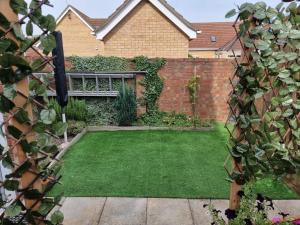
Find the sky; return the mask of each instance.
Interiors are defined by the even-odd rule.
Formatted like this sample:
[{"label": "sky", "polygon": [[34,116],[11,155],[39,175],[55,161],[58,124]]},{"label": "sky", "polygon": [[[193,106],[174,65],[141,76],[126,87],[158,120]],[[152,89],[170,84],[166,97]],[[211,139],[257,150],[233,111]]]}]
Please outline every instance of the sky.
[{"label": "sky", "polygon": [[[225,14],[236,6],[246,2],[256,2],[259,0],[167,0],[170,5],[172,6],[188,20],[191,22],[212,22],[229,21],[225,19]],[[54,15],[57,18],[67,5],[68,4],[72,5],[80,10],[90,17],[99,18],[107,18],[124,0],[49,0],[54,6],[54,8],[45,7],[44,12]],[[266,3],[271,6],[275,6],[281,2],[281,0],[265,0]]]}]

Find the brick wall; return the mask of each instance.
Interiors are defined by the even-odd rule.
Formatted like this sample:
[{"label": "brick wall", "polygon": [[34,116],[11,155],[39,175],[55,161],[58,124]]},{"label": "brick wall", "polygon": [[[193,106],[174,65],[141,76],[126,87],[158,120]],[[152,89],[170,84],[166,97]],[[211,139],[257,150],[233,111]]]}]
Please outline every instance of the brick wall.
[{"label": "brick wall", "polygon": [[187,58],[188,54],[189,40],[187,36],[177,29],[178,28],[149,3],[145,1],[143,1],[104,39],[105,56],[117,56],[131,58],[136,56],[143,55],[153,58],[157,57],[172,58]]},{"label": "brick wall", "polygon": [[195,68],[197,68],[197,73],[200,77],[199,85],[200,85],[197,108],[200,118],[204,120],[209,120],[226,121],[229,112],[227,104],[228,96],[231,90],[229,79],[233,74],[234,69],[233,66],[233,61],[229,59],[168,59],[166,65],[160,70],[160,75],[164,80],[164,89],[159,100],[159,106],[162,111],[171,112],[173,111],[185,113],[191,115],[191,106],[189,98],[189,92],[187,88],[188,82],[193,76]]}]

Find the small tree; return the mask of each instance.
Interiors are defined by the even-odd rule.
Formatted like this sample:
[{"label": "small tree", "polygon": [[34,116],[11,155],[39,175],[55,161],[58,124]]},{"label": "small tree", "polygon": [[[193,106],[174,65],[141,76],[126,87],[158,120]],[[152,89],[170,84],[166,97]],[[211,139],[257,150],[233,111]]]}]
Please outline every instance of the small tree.
[{"label": "small tree", "polygon": [[192,79],[189,81],[188,86],[189,93],[190,97],[190,100],[192,108],[192,111],[193,125],[195,129],[197,126],[198,117],[197,114],[197,107],[199,91],[199,85],[200,75],[199,77],[196,73],[196,67],[195,69],[195,73]]}]

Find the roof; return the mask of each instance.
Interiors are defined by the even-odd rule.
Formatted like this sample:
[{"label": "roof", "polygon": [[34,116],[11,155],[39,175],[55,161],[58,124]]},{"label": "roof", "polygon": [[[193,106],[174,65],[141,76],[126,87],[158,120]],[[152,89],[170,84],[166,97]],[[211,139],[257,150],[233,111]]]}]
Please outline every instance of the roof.
[{"label": "roof", "polygon": [[67,13],[67,12],[71,11],[75,13],[82,21],[83,22],[93,31],[94,31],[98,28],[103,26],[107,20],[106,18],[92,18],[88,16],[73,6],[72,5],[68,5],[62,13],[61,13],[56,22],[58,24],[64,17]]},{"label": "roof", "polygon": [[[190,41],[190,46],[189,44],[190,49],[195,49],[193,50],[202,49],[216,49],[214,50],[222,49],[226,50],[227,49],[241,49],[241,47],[236,37],[236,33],[232,22],[213,22],[209,23],[193,23],[193,26],[199,31],[196,39]],[[211,39],[213,35],[216,39],[215,43]]]},{"label": "roof", "polygon": [[[236,37],[236,34],[232,22],[221,22],[199,23],[190,23],[172,7],[164,0],[155,0],[160,3],[176,16],[183,23],[188,27],[193,29],[196,33],[197,30],[197,37],[191,40],[189,46],[190,50],[226,50],[234,49],[238,50],[242,48],[241,47]],[[94,32],[98,32],[106,27],[117,16],[126,8],[130,2],[137,1],[141,0],[124,0],[123,4],[117,8],[113,14],[107,18],[92,18],[88,16],[73,6],[69,5],[67,7],[57,19],[57,24],[61,21],[68,11],[72,11]],[[215,35],[216,42],[212,42],[210,38]]]},{"label": "roof", "polygon": [[[193,26],[189,22],[164,0],[147,0],[154,6],[172,22],[181,30],[191,39],[197,38],[196,37],[196,31]],[[124,0],[124,1],[107,20],[105,24],[101,27],[99,27],[96,31],[97,39],[103,39],[114,27],[118,25],[120,21],[130,13],[142,0]]]}]

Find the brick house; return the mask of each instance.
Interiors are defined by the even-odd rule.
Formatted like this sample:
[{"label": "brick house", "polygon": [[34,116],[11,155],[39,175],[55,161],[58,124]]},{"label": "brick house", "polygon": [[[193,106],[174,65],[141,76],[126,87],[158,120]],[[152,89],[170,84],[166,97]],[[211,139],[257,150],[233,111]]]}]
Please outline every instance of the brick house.
[{"label": "brick house", "polygon": [[191,56],[201,58],[222,58],[231,57],[233,48],[240,55],[240,48],[235,39],[235,33],[231,23],[190,23],[164,0],[125,0],[121,6],[108,18],[91,18],[74,7],[69,5],[61,14],[57,20],[57,29],[63,33],[65,53],[66,56],[76,55],[81,56],[93,56],[97,55],[112,56],[131,58],[140,55],[144,55],[151,58],[155,57],[174,58],[187,58]]}]

